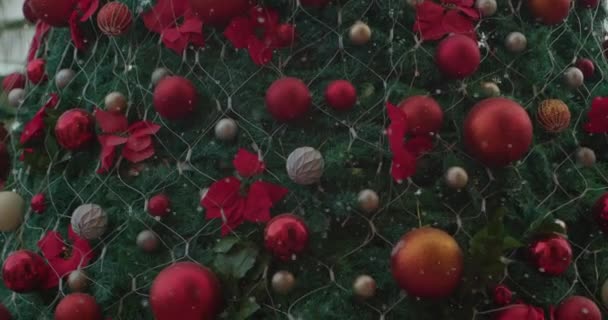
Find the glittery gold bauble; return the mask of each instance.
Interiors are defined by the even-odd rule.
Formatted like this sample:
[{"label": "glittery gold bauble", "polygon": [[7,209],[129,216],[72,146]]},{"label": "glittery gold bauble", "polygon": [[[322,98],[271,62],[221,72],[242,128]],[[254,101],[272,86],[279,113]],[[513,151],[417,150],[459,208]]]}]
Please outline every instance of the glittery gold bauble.
[{"label": "glittery gold bauble", "polygon": [[83,292],[88,288],[89,284],[89,280],[86,274],[83,270],[77,269],[79,270],[75,270],[70,273],[67,279],[67,284],[70,289],[71,290],[75,292]]},{"label": "glittery gold bauble", "polygon": [[580,147],[576,152],[576,156],[577,162],[581,165],[585,167],[591,167],[595,164],[597,159],[595,153],[592,149],[585,147]]},{"label": "glittery gold bauble", "polygon": [[496,83],[494,82],[482,82],[480,86],[482,92],[484,96],[489,97],[497,97],[501,95],[501,93],[500,89]]},{"label": "glittery gold bauble", "polygon": [[455,239],[447,233],[436,228],[424,227],[412,231],[403,236],[393,249],[391,256],[391,270],[396,283],[411,296],[423,298],[442,298],[451,295],[461,282],[463,271],[463,253]]},{"label": "glittery gold bauble", "polygon": [[371,40],[372,35],[372,31],[370,27],[365,23],[360,20],[351,26],[349,36],[352,43],[356,45],[363,45],[367,43]]},{"label": "glittery gold bauble", "polygon": [[5,192],[0,192],[0,232],[6,232],[15,231],[22,223],[24,218],[25,202],[23,198],[18,193],[7,191],[3,191]]},{"label": "glittery gold bauble", "polygon": [[566,70],[563,75],[563,80],[566,85],[571,89],[576,89],[583,85],[584,83],[584,75],[582,71],[578,68],[576,67],[571,67],[567,69]]},{"label": "glittery gold bauble", "polygon": [[295,286],[296,281],[294,276],[291,272],[287,271],[278,271],[272,276],[271,284],[273,291],[279,294],[288,294]]},{"label": "glittery gold bauble", "polygon": [[460,189],[465,188],[467,184],[469,179],[468,174],[464,168],[458,167],[450,167],[446,172],[445,177],[445,181],[448,187],[455,189]]},{"label": "glittery gold bauble", "polygon": [[123,113],[126,111],[128,102],[126,98],[122,93],[118,92],[110,92],[105,98],[105,109],[113,113]]},{"label": "glittery gold bauble", "polygon": [[475,6],[484,17],[486,17],[491,16],[495,14],[497,10],[497,4],[496,0],[478,0],[475,2]]},{"label": "glittery gold bauble", "polygon": [[512,32],[507,35],[507,36],[505,40],[505,47],[511,52],[516,53],[520,53],[524,51],[527,47],[527,39],[525,35],[523,33],[519,32]]},{"label": "glittery gold bauble", "polygon": [[539,123],[547,132],[554,133],[558,133],[564,131],[569,127],[571,116],[568,106],[563,101],[555,99],[549,99],[541,102],[538,108],[537,117]]},{"label": "glittery gold bauble", "polygon": [[366,299],[373,297],[375,295],[377,287],[376,281],[372,277],[368,275],[361,275],[357,277],[353,284],[353,290],[356,295],[361,298]]}]

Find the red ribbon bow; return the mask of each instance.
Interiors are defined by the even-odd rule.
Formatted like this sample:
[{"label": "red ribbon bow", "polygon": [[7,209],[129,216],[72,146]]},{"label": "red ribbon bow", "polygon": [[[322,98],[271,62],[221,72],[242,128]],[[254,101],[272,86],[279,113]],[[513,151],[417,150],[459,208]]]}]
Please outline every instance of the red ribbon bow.
[{"label": "red ribbon bow", "polygon": [[480,16],[479,12],[473,7],[474,0],[441,0],[439,5],[431,0],[426,0],[416,6],[416,20],[413,27],[414,32],[419,33],[422,40],[438,40],[451,33],[464,34],[476,40],[476,35],[474,23],[479,20]]}]

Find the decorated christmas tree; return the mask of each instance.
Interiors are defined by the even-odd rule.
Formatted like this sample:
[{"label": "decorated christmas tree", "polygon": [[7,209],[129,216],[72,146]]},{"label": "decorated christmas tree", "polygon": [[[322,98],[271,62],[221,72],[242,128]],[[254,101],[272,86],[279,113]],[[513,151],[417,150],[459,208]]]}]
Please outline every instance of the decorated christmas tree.
[{"label": "decorated christmas tree", "polygon": [[16,114],[0,147],[2,275],[0,319],[45,319],[68,320],[131,319],[396,319],[593,320],[608,319],[608,239],[608,173],[608,97],[604,6],[595,0],[285,0],[25,0],[24,16],[37,27],[24,70],[3,78],[4,106]]}]

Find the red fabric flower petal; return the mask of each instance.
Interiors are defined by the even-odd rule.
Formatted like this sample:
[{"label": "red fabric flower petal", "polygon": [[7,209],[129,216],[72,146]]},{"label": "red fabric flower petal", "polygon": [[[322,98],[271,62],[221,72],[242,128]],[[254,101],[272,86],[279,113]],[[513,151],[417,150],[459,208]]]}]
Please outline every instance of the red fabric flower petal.
[{"label": "red fabric flower petal", "polygon": [[263,42],[254,36],[250,36],[248,42],[248,51],[252,60],[253,60],[256,65],[264,65],[271,61],[273,56],[273,49],[269,47]]},{"label": "red fabric flower petal", "polygon": [[593,101],[590,109],[587,115],[589,120],[584,124],[584,130],[589,133],[608,133],[608,97],[596,97]]},{"label": "red fabric flower petal", "polygon": [[473,21],[455,10],[449,10],[444,16],[442,20],[442,26],[445,33],[444,34],[454,33],[459,34],[463,34],[473,38],[476,41],[476,35],[474,27]]},{"label": "red fabric flower petal", "polygon": [[107,141],[110,136],[99,136],[98,138],[101,145],[102,145],[102,149],[100,153],[100,157],[101,165],[97,172],[98,173],[102,173],[109,172],[112,168],[114,163],[116,146],[108,143]]},{"label": "red fabric flower petal", "polygon": [[241,181],[233,177],[229,177],[217,181],[211,185],[206,195],[201,200],[201,204],[206,210],[206,219],[222,219],[222,235],[226,235],[240,225],[244,220],[245,199],[240,196]]},{"label": "red fabric flower petal", "polygon": [[137,163],[141,162],[150,158],[155,155],[155,150],[153,145],[150,145],[150,146],[142,150],[134,150],[126,146],[123,148],[122,153],[123,157],[133,163]]},{"label": "red fabric flower petal", "polygon": [[405,149],[409,152],[415,157],[418,157],[425,153],[429,151],[433,148],[433,140],[428,136],[417,136],[419,137],[414,137],[409,140],[405,144]]},{"label": "red fabric flower petal", "polygon": [[288,190],[286,188],[262,181],[257,181],[251,185],[247,197],[245,214],[244,218],[249,221],[258,223],[267,221],[271,219],[270,209],[287,194]]},{"label": "red fabric flower petal", "polygon": [[153,142],[151,137],[147,135],[143,135],[145,136],[141,136],[137,137],[133,136],[128,137],[127,144],[126,142],[125,148],[127,148],[135,152],[143,151],[143,150],[147,149],[152,146]]},{"label": "red fabric flower petal", "polygon": [[80,30],[78,12],[73,10],[72,14],[69,19],[69,26],[70,30],[71,38],[75,46],[78,50],[83,50],[87,47],[84,40],[84,36],[81,29]]},{"label": "red fabric flower petal", "polygon": [[227,208],[222,211],[223,215],[221,216],[222,220],[222,224],[221,233],[223,237],[227,235],[234,230],[244,222],[244,215],[246,203],[245,199],[240,196],[236,203],[231,207]]},{"label": "red fabric flower petal", "polygon": [[25,126],[20,138],[20,144],[24,145],[30,141],[43,135],[45,126],[44,122],[44,118],[46,115],[46,110],[55,108],[59,101],[59,97],[56,93],[52,93],[46,103],[39,110],[34,116]]},{"label": "red fabric flower petal", "polygon": [[158,0],[153,8],[149,11],[143,13],[142,18],[147,29],[160,34],[166,29],[174,26],[177,20],[185,14],[189,7],[189,0]]},{"label": "red fabric flower petal", "polygon": [[442,3],[450,5],[447,8],[432,1],[425,1],[416,6],[416,19],[412,29],[419,34],[422,40],[436,40],[440,39],[446,35],[452,33],[464,34],[476,40],[476,36],[474,24],[480,17],[478,10],[474,8],[472,0],[443,0]]},{"label": "red fabric flower petal", "polygon": [[260,27],[264,29],[274,29],[278,26],[279,22],[279,14],[276,10],[269,8],[265,8],[258,6],[250,8],[249,14],[250,20],[253,26]]},{"label": "red fabric flower petal", "polygon": [[233,164],[240,176],[245,177],[251,177],[263,173],[265,169],[265,164],[258,154],[249,152],[245,149],[240,148],[233,160]]},{"label": "red fabric flower petal", "polygon": [[99,6],[99,0],[79,0],[77,6],[77,7],[82,14],[82,15],[79,21],[84,22],[94,15],[94,14],[97,10]]},{"label": "red fabric flower petal", "polygon": [[406,118],[404,113],[400,111],[401,110],[390,103],[387,103],[387,110],[391,123],[388,128],[387,131],[390,149],[393,155],[391,170],[391,175],[395,181],[400,182],[415,174],[416,161],[416,157],[405,148],[403,140],[407,131]]},{"label": "red fabric flower petal", "polygon": [[127,131],[128,127],[128,122],[127,118],[123,115],[119,113],[114,113],[102,110],[103,109],[96,108],[94,114],[97,124],[101,127],[102,132],[111,134],[123,132]]},{"label": "red fabric flower petal", "polygon": [[146,121],[139,121],[134,123],[129,126],[128,131],[133,137],[138,137],[148,135],[153,135],[157,133],[160,129],[161,127],[158,125],[152,122]]},{"label": "red fabric flower petal", "polygon": [[254,36],[254,27],[249,18],[245,17],[237,17],[232,19],[230,23],[226,29],[225,28],[224,34],[228,40],[232,43],[235,48],[240,49],[249,47],[248,46],[250,36]]},{"label": "red fabric flower petal", "polygon": [[170,28],[164,30],[161,37],[162,42],[165,46],[173,51],[178,54],[182,54],[186,49],[188,45],[188,37],[184,37],[177,28]]},{"label": "red fabric flower petal", "polygon": [[51,26],[43,21],[39,20],[36,25],[36,30],[29,47],[27,61],[29,62],[34,59],[43,40],[50,30]]},{"label": "red fabric flower petal", "polygon": [[275,204],[285,197],[289,191],[287,188],[274,184],[267,182],[262,181],[258,181],[254,183],[254,185],[258,185],[265,189],[271,201]]},{"label": "red fabric flower petal", "polygon": [[438,40],[446,34],[441,23],[445,9],[441,6],[431,1],[425,1],[416,6],[416,19],[413,28],[414,32],[420,34],[422,40]]}]

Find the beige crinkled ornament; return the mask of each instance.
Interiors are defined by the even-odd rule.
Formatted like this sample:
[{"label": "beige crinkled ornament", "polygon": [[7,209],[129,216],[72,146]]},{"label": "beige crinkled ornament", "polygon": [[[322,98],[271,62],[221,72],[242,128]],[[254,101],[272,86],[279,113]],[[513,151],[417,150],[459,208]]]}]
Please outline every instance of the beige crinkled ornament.
[{"label": "beige crinkled ornament", "polygon": [[289,177],[298,184],[303,185],[310,185],[319,182],[319,181],[323,174],[324,166],[324,160],[321,153],[317,150],[311,147],[302,147],[293,151],[288,157],[286,166]]},{"label": "beige crinkled ornament", "polygon": [[99,205],[93,204],[84,204],[76,208],[71,217],[71,223],[73,231],[81,237],[90,240],[98,239],[105,233],[108,222],[108,218],[106,213]]}]

